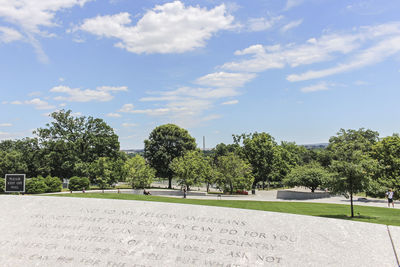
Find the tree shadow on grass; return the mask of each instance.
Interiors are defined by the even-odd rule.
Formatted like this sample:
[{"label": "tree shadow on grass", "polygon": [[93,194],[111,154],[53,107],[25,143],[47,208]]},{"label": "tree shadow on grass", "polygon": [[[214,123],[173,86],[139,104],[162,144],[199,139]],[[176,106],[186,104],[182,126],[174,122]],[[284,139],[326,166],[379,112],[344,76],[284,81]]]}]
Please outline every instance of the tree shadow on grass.
[{"label": "tree shadow on grass", "polygon": [[352,218],[351,216],[345,215],[317,215],[320,217],[330,218],[339,219],[349,220],[356,219],[371,220],[375,220],[379,218],[377,217],[371,216],[359,215],[360,214],[356,215]]}]

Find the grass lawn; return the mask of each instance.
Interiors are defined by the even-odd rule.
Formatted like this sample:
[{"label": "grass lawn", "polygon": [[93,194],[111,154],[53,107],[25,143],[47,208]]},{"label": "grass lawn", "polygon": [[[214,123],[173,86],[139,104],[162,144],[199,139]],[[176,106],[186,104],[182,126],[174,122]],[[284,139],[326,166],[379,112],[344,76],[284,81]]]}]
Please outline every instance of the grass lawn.
[{"label": "grass lawn", "polygon": [[306,215],[323,217],[358,221],[381,224],[400,226],[400,210],[396,209],[362,206],[354,206],[355,215],[354,219],[350,217],[350,205],[336,204],[309,203],[299,202],[275,202],[257,201],[235,200],[212,200],[188,199],[168,197],[139,195],[131,194],[104,193],[74,193],[72,194],[66,194],[52,195],[50,196],[65,197],[96,198],[111,199],[150,201],[160,202],[179,203],[198,205],[216,206],[233,208],[237,208],[268,211],[288,213]]}]

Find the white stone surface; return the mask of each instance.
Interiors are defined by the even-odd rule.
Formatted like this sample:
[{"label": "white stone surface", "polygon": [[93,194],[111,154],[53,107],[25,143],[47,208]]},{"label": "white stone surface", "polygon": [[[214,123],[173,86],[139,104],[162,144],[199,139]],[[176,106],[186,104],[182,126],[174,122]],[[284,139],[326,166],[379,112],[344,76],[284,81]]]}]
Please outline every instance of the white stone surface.
[{"label": "white stone surface", "polygon": [[[259,211],[178,204],[115,200],[28,196],[0,196],[0,266],[111,266],[115,267],[144,266],[216,266],[220,267],[269,266],[397,266],[395,257],[386,226],[359,222]],[[399,227],[391,227],[398,239]]]},{"label": "white stone surface", "polygon": [[397,257],[398,262],[399,260],[399,267],[400,265],[400,227],[388,226],[392,239],[394,248],[396,251]]}]

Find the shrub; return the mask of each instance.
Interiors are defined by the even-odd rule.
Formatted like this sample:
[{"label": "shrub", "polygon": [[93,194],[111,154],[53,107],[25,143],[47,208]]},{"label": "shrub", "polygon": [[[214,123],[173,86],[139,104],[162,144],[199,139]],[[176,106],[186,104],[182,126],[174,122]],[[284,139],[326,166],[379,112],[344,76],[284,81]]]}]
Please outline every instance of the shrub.
[{"label": "shrub", "polygon": [[44,181],[47,187],[46,193],[47,192],[60,192],[62,189],[62,181],[59,179],[61,178],[48,176],[45,179],[44,177]]},{"label": "shrub", "polygon": [[0,178],[0,193],[3,193],[5,190],[5,179],[4,178]]},{"label": "shrub", "polygon": [[47,192],[47,186],[44,180],[44,178],[39,176],[40,177],[37,177],[29,179],[26,180],[25,192],[29,194],[38,194]]},{"label": "shrub", "polygon": [[80,191],[84,189],[86,189],[86,190],[90,188],[90,182],[88,178],[84,177],[79,177],[75,176],[71,178],[70,178],[69,182],[69,186],[68,186],[70,190],[75,191]]}]

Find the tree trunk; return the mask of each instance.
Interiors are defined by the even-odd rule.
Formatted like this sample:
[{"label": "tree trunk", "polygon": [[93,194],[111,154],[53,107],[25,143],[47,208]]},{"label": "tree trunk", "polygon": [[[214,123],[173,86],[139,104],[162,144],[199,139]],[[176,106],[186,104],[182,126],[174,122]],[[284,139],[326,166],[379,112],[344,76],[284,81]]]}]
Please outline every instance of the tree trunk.
[{"label": "tree trunk", "polygon": [[315,189],[316,188],[311,188],[311,192],[314,193]]},{"label": "tree trunk", "polygon": [[350,192],[351,208],[351,215],[352,219],[354,217],[353,202],[353,181],[354,180],[350,179]]},{"label": "tree trunk", "polygon": [[265,187],[265,180],[263,178],[262,184],[262,188],[264,191]]},{"label": "tree trunk", "polygon": [[172,189],[172,177],[168,177],[169,182],[168,189]]},{"label": "tree trunk", "polygon": [[353,194],[352,189],[350,193],[351,207],[351,217],[353,218],[354,217],[353,202]]},{"label": "tree trunk", "polygon": [[210,184],[208,182],[206,187],[207,193],[209,192],[209,188]]}]

